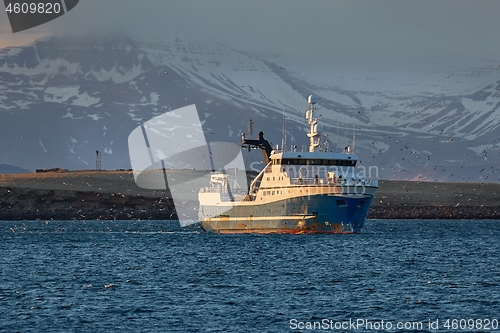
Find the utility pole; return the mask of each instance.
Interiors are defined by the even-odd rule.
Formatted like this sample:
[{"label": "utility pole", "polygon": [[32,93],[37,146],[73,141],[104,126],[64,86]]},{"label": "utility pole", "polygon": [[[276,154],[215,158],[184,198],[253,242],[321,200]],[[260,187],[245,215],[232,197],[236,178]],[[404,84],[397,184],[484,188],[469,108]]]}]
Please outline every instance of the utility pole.
[{"label": "utility pole", "polygon": [[97,150],[96,151],[96,171],[101,171],[101,152]]}]

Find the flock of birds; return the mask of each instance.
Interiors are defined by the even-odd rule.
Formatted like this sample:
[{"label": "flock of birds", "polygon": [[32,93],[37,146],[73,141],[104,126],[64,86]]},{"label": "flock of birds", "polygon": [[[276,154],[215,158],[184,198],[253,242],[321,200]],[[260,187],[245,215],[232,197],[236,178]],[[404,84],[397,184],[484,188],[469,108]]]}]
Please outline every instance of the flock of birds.
[{"label": "flock of birds", "polygon": [[[384,165],[393,163],[389,168],[393,171],[392,178],[398,178],[398,173],[407,174],[401,178],[407,177],[413,174],[418,174],[419,179],[436,180],[457,179],[457,176],[463,181],[489,181],[493,180],[500,181],[499,168],[492,166],[485,168],[483,163],[477,163],[487,160],[489,151],[485,149],[479,154],[470,152],[465,146],[461,151],[456,151],[456,146],[446,148],[445,144],[455,142],[453,139],[449,138],[441,144],[442,149],[436,148],[431,151],[423,150],[419,147],[418,138],[412,142],[408,137],[406,140],[392,139],[395,146],[399,146],[399,160],[388,162],[384,154],[388,148],[382,149],[376,149],[378,141],[372,141],[371,144],[375,149],[376,153],[372,155],[368,162],[378,163]],[[461,171],[460,175],[455,176],[453,170],[457,171],[457,169]],[[457,164],[450,168],[450,164],[455,164],[461,161],[459,169]],[[494,145],[500,138],[500,137],[490,142]],[[500,152],[495,150],[496,157]],[[473,170],[474,166],[478,167],[476,171]],[[391,140],[391,135],[386,138]],[[476,177],[471,176],[472,172]],[[496,177],[496,179],[489,179],[491,178]],[[383,144],[387,144],[386,140]],[[431,177],[439,177],[435,179]]]},{"label": "flock of birds", "polygon": [[[432,152],[421,152],[418,148],[419,143],[417,138],[413,143],[409,137],[404,138],[405,134],[395,134],[391,135],[384,135],[383,142],[385,146],[392,146],[391,141],[399,147],[400,157],[395,164],[391,166],[391,170],[395,172],[391,175],[396,178],[398,173],[411,174],[410,170],[414,170],[420,168],[426,169],[430,175],[438,171],[443,173],[447,173],[447,167],[442,163],[448,164],[452,163],[442,157],[445,155],[450,155],[450,151],[439,151],[439,148],[435,148]],[[492,176],[498,176],[498,168],[491,167],[491,173],[486,176],[486,168],[481,167],[476,171],[477,178],[463,176],[461,180],[487,180]],[[461,160],[465,162],[460,167],[460,169],[474,165],[479,154],[474,154],[464,149]],[[371,148],[374,152],[366,162],[377,162],[379,156],[386,158],[385,154],[388,148],[380,149],[376,149],[377,145],[377,141],[373,140],[371,144],[375,149]],[[407,123],[399,124],[397,121],[392,124],[393,128],[401,127],[406,130],[412,123]],[[331,106],[334,102],[318,95],[318,99],[324,104]],[[168,75],[169,73],[164,66],[159,70],[158,74]],[[433,132],[437,135],[435,141],[444,134],[444,129],[440,129],[439,132]],[[488,150],[484,149],[481,155],[484,159],[488,159]],[[434,124],[430,123],[427,132],[430,133],[435,128]],[[499,136],[489,144],[494,147],[500,138]],[[20,140],[29,141],[32,139],[21,135]],[[446,143],[451,143],[456,141],[450,137],[446,139]],[[215,135],[215,131],[208,131],[204,134],[211,135]],[[384,105],[379,102],[378,107],[383,109]],[[359,115],[364,110],[358,109],[356,111]],[[283,66],[279,66],[280,71],[286,70]],[[495,153],[495,158],[498,153],[497,149],[493,148]],[[438,163],[431,164],[432,160],[437,160]],[[455,175],[450,173],[448,179]],[[444,78],[449,79],[451,74]],[[452,149],[457,149],[455,144]],[[416,109],[415,114],[420,112]],[[403,163],[407,165],[406,167],[402,166]],[[423,120],[428,122],[429,118]],[[246,87],[241,84],[241,88]],[[307,96],[302,96],[302,98],[307,98]],[[204,161],[207,156],[203,156]],[[437,159],[437,155],[441,155]],[[496,179],[500,181],[500,177]],[[194,134],[189,135],[194,136]]]}]

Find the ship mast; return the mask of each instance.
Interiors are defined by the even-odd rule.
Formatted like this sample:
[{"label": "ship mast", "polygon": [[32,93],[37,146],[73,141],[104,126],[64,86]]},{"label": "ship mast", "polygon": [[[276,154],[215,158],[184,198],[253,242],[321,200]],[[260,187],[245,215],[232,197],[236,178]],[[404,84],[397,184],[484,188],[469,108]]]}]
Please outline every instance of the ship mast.
[{"label": "ship mast", "polygon": [[321,134],[323,130],[323,125],[319,124],[315,114],[316,112],[316,108],[315,104],[317,103],[317,97],[314,95],[310,95],[308,98],[308,104],[310,104],[308,111],[306,113],[306,119],[309,121],[310,129],[307,135],[310,139],[309,152],[313,152],[318,151],[318,147],[320,146]]}]

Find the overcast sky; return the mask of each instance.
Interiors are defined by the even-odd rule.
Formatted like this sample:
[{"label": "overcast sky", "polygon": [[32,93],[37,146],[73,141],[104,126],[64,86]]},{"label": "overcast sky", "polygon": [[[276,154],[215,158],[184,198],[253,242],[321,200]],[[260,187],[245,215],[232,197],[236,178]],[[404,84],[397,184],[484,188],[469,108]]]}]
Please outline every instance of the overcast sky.
[{"label": "overcast sky", "polygon": [[249,1],[203,0],[179,0],[175,1],[157,0],[80,0],[79,4],[67,14],[53,21],[21,33],[12,34],[6,13],[2,10],[0,14],[0,47],[24,43],[42,34],[57,32],[76,34],[81,33],[103,34],[120,31],[153,38],[174,34],[199,38],[211,38],[233,48],[261,53],[281,54],[290,59],[324,65],[333,64],[337,66],[375,68],[425,66],[437,59],[472,67],[483,66],[489,60],[492,66],[500,64],[500,0],[442,0],[374,1],[336,0],[253,0]]}]

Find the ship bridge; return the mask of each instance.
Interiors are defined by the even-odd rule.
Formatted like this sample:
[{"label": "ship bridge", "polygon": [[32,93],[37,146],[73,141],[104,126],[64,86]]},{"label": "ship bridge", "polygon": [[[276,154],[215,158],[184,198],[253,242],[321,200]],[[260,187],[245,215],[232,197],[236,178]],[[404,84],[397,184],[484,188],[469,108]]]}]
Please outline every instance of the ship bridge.
[{"label": "ship bridge", "polygon": [[[356,170],[355,167],[359,159],[356,154],[352,154],[329,152],[278,152],[275,150],[271,154],[269,163],[258,177],[262,179],[262,185],[265,187],[304,185],[318,185],[322,186],[327,185],[343,185],[356,186],[360,185],[377,186],[377,181],[369,180],[363,168]],[[258,185],[255,180],[252,185]],[[259,186],[254,186],[255,191]]]},{"label": "ship bridge", "polygon": [[358,157],[354,154],[348,154],[328,152],[285,152],[281,153],[275,153],[271,155],[271,165],[312,165],[335,166],[340,166],[355,167],[358,160]]}]

